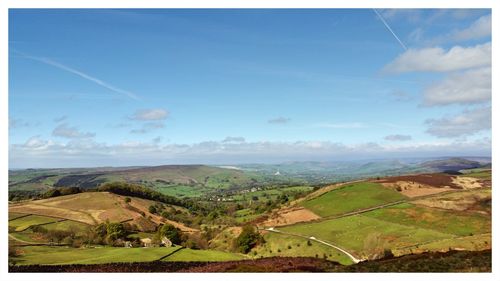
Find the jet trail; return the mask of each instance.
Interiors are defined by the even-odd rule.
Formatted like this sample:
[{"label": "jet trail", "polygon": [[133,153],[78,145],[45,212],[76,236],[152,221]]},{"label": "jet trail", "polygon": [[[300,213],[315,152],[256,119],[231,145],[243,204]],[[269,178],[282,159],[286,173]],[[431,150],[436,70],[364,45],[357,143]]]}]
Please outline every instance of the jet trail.
[{"label": "jet trail", "polygon": [[406,51],[408,48],[406,46],[399,38],[388,24],[384,19],[380,13],[375,9],[373,7],[373,10],[375,13],[383,23],[385,26],[391,33],[394,37],[399,43],[403,48]]},{"label": "jet trail", "polygon": [[92,82],[100,86],[119,94],[124,95],[132,99],[137,100],[141,100],[138,96],[130,92],[116,87],[106,82],[87,74],[55,61],[50,59],[41,57],[37,57],[25,54],[16,50],[12,50],[21,55],[25,58],[40,62],[60,69],[65,71],[76,75],[82,78]]}]

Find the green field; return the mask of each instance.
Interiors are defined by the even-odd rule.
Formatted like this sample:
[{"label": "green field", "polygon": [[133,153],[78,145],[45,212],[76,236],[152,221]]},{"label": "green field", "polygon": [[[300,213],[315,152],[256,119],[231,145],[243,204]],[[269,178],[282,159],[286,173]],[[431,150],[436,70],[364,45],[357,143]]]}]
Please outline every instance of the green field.
[{"label": "green field", "polygon": [[409,246],[438,239],[444,239],[453,237],[453,235],[432,230],[414,227],[385,221],[361,215],[352,216],[318,222],[316,223],[300,224],[279,228],[281,230],[285,232],[311,236],[330,242],[360,256],[369,256],[373,254],[380,253],[385,249],[391,249]]},{"label": "green field", "polygon": [[161,260],[164,261],[222,261],[241,260],[247,258],[240,254],[225,252],[214,250],[195,250],[186,248],[179,251]]},{"label": "green field", "polygon": [[274,256],[295,257],[311,257],[326,258],[327,260],[336,261],[342,264],[347,265],[352,264],[350,258],[343,253],[333,248],[317,242],[313,241],[308,245],[307,240],[303,238],[291,236],[285,236],[281,234],[269,232],[264,235],[264,239],[266,243],[254,249],[256,253],[255,257],[270,257]]},{"label": "green field", "polygon": [[[247,201],[252,199],[255,195],[259,201],[268,200],[275,200],[279,195],[284,194],[291,194],[295,192],[308,192],[313,190],[313,187],[307,186],[294,186],[290,187],[276,188],[271,189],[263,190],[239,194],[231,196],[229,197],[236,201]],[[295,199],[293,197],[288,199],[292,200]]]},{"label": "green field", "polygon": [[41,224],[55,222],[61,219],[58,219],[49,217],[33,215],[29,215],[31,216],[24,217],[10,221],[9,222],[9,228],[14,228],[16,232],[17,231],[21,231],[25,230],[31,226]]},{"label": "green field", "polygon": [[43,227],[48,230],[58,230],[71,231],[80,232],[84,231],[90,227],[89,225],[75,221],[65,220],[66,221],[57,222],[52,224],[44,225]]},{"label": "green field", "polygon": [[461,213],[457,211],[444,210],[433,208],[422,207],[407,203],[405,203],[368,212],[362,215],[381,220],[404,225],[430,229],[445,233],[461,236],[465,236],[475,234],[491,232],[491,221],[490,217],[478,214],[473,214]]},{"label": "green field", "polygon": [[155,185],[155,189],[161,193],[165,195],[167,195],[177,197],[198,197],[202,196],[207,189],[203,187],[198,186],[176,185]]},{"label": "green field", "polygon": [[253,210],[247,208],[245,209],[239,210],[235,212],[234,217],[236,222],[241,223],[247,222],[256,218],[262,214],[255,214],[253,211]]},{"label": "green field", "polygon": [[301,205],[322,217],[326,217],[350,212],[401,200],[405,199],[406,197],[397,192],[384,187],[379,184],[366,182],[362,182],[344,186],[326,193],[313,199],[302,202]]},{"label": "green field", "polygon": [[119,262],[130,262],[153,261],[157,260],[179,248],[177,247],[171,247],[167,248],[163,247],[149,248],[122,248],[114,247],[92,248],[73,248],[58,246],[30,246],[21,248],[22,255],[14,259],[17,264],[93,264]]}]

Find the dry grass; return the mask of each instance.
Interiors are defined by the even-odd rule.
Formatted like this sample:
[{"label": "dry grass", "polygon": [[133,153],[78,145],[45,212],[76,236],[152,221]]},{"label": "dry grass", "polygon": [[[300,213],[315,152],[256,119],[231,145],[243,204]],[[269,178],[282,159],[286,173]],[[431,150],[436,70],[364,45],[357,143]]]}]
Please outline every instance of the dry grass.
[{"label": "dry grass", "polygon": [[[106,221],[115,222],[120,222],[132,219],[129,223],[137,226],[142,231],[154,230],[154,226],[160,223],[169,223],[182,230],[188,232],[194,232],[198,230],[186,226],[177,222],[164,219],[160,216],[149,213],[148,208],[156,202],[148,200],[133,197],[129,207],[125,201],[123,196],[105,192],[85,192],[76,194],[40,200],[30,201],[17,204],[13,204],[9,206],[9,212],[13,212],[27,214],[34,214],[52,217],[63,218],[88,224],[95,225]],[[141,212],[145,213],[145,217],[142,216]]]},{"label": "dry grass", "polygon": [[262,226],[281,226],[293,224],[301,222],[313,221],[319,219],[320,217],[311,211],[302,207],[289,207],[291,208],[280,209],[269,218],[265,221],[260,224]]}]

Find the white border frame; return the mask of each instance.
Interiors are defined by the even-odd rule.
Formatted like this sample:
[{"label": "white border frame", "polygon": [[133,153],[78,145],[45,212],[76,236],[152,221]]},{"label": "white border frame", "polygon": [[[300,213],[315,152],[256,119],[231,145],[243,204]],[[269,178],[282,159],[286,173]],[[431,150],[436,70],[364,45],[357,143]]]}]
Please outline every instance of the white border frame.
[{"label": "white border frame", "polygon": [[[3,184],[0,194],[0,200],[2,208],[1,217],[0,234],[2,245],[8,245],[8,233],[7,229],[8,211],[7,189],[8,185],[8,54],[8,8],[15,8],[492,8],[493,19],[492,23],[493,29],[492,41],[493,51],[493,67],[492,92],[495,92],[496,86],[499,79],[496,68],[498,61],[496,54],[496,40],[499,36],[497,6],[500,1],[488,0],[456,0],[452,1],[438,0],[368,0],[344,1],[332,0],[328,1],[318,0],[301,1],[297,0],[199,0],[172,1],[164,0],[26,0],[0,0],[0,60],[1,64],[0,71],[0,136],[1,146],[0,151],[1,159],[0,177]],[[364,274],[354,273],[319,274],[305,273],[287,274],[265,273],[257,275],[251,274],[217,273],[202,276],[198,273],[183,274],[177,273],[139,273],[135,274],[119,273],[110,274],[100,273],[85,274],[69,273],[46,273],[40,274],[18,273],[8,273],[8,255],[6,247],[1,247],[0,258],[0,264],[2,280],[24,280],[28,279],[47,280],[88,280],[88,278],[121,280],[130,280],[140,278],[147,278],[151,280],[178,279],[186,280],[215,279],[228,279],[251,280],[257,278],[280,280],[302,280],[313,277],[316,281],[329,279],[342,280],[363,279],[372,280],[399,281],[403,278],[411,280],[419,280],[423,278],[435,280],[451,278],[455,281],[484,280],[500,280],[499,265],[497,261],[499,249],[496,245],[498,229],[498,225],[493,218],[493,263],[492,273],[444,273],[440,274],[430,273],[415,274],[407,273],[368,273]],[[499,108],[497,100],[493,94],[492,101],[493,105],[492,116],[492,145],[497,138],[499,114],[494,110]],[[493,145],[492,150],[493,171],[496,171],[496,161],[499,150]],[[494,198],[493,210],[493,217],[498,213],[499,205]],[[500,179],[500,173],[493,173],[493,182],[496,189],[496,184]],[[493,189],[493,198],[497,197],[497,192]]]}]

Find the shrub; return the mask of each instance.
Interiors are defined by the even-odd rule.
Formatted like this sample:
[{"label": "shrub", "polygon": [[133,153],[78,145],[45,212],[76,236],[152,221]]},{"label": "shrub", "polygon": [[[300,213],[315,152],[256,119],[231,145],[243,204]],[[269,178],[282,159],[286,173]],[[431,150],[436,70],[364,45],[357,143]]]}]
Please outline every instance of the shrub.
[{"label": "shrub", "polygon": [[129,197],[125,197],[124,200],[125,203],[130,203],[131,202],[131,198]]}]

